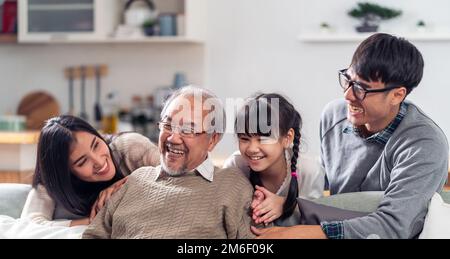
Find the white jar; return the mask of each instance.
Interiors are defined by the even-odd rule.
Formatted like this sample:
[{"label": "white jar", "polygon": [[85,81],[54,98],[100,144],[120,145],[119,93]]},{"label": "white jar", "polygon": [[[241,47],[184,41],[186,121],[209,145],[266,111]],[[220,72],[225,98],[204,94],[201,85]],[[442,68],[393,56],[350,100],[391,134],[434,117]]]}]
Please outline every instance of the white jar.
[{"label": "white jar", "polygon": [[141,27],[144,23],[144,21],[157,19],[158,15],[157,11],[156,10],[152,10],[148,4],[144,1],[135,1],[125,10],[124,17],[124,21],[125,25],[137,27]]}]

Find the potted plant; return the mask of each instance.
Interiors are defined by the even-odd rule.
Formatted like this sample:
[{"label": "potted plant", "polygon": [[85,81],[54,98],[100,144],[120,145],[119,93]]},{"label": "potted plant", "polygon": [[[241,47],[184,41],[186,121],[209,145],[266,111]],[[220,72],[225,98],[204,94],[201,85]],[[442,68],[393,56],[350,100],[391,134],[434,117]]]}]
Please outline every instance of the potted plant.
[{"label": "potted plant", "polygon": [[325,33],[329,33],[331,31],[331,27],[327,22],[323,22],[321,23],[320,24],[320,28],[321,32]]},{"label": "potted plant", "polygon": [[397,10],[380,6],[380,5],[367,2],[362,3],[358,3],[358,7],[354,8],[348,12],[349,16],[362,20],[362,25],[355,28],[359,32],[375,32],[378,30],[379,22],[382,20],[386,20],[394,18],[402,14],[402,10]]},{"label": "potted plant", "polygon": [[145,21],[142,26],[144,31],[145,35],[150,36],[155,35],[155,27],[157,23],[157,20],[155,19],[149,19]]},{"label": "potted plant", "polygon": [[418,33],[419,32],[425,32],[426,30],[426,24],[423,20],[419,20],[416,25]]}]

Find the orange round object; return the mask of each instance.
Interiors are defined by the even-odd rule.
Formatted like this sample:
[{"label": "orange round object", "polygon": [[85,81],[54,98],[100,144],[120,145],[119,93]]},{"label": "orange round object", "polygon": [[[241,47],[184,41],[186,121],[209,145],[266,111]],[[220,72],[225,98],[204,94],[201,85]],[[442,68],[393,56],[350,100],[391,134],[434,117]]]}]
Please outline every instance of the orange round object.
[{"label": "orange round object", "polygon": [[58,103],[56,99],[51,95],[45,92],[40,91],[30,93],[23,97],[19,104],[17,111],[18,114],[26,116],[26,128],[29,130],[40,130],[44,125],[46,120],[51,118],[60,114],[60,108]]}]

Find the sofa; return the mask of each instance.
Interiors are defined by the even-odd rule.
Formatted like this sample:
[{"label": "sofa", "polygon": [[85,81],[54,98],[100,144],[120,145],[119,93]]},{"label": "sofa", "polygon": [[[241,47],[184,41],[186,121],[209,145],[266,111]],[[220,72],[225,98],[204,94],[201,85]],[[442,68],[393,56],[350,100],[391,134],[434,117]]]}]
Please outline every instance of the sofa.
[{"label": "sofa", "polygon": [[0,215],[4,215],[9,216],[13,218],[19,218],[28,195],[28,194],[32,187],[26,184],[18,184],[2,183],[0,186]]},{"label": "sofa", "polygon": [[[383,192],[360,192],[358,193],[347,193],[329,196],[316,199],[314,202],[347,210],[363,212],[370,212],[375,211],[383,195]],[[429,211],[433,211],[433,217],[427,216],[425,223],[424,231],[427,231],[427,238],[441,237],[450,238],[450,222],[447,220],[450,214],[450,192],[445,191],[438,195],[440,197],[436,202],[434,196],[429,209]],[[31,189],[31,185],[21,184],[14,184],[0,183],[0,215],[4,215],[16,219],[20,217],[22,209],[25,203],[28,194]],[[447,223],[448,227],[442,226]],[[439,232],[437,235],[435,231]]]}]

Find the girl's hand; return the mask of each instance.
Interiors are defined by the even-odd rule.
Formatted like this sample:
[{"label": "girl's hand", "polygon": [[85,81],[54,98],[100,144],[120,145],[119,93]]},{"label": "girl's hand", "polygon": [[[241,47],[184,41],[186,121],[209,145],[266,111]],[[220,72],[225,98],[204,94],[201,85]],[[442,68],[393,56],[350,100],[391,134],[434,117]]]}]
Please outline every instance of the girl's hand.
[{"label": "girl's hand", "polygon": [[112,195],[120,189],[127,180],[127,177],[126,177],[122,179],[111,185],[111,186],[100,192],[99,196],[94,204],[93,204],[90,215],[90,220],[93,220],[97,213],[104,207],[105,203],[109,200]]},{"label": "girl's hand", "polygon": [[281,216],[283,212],[283,206],[285,201],[285,197],[279,196],[271,192],[264,187],[256,186],[256,191],[262,192],[265,198],[265,199],[254,208],[253,209],[253,218],[256,224],[264,223],[266,225],[272,222]]},{"label": "girl's hand", "polygon": [[[264,193],[259,190],[255,190],[253,197],[253,198],[252,202],[250,206],[252,210],[253,210],[264,201],[265,198]],[[257,217],[256,217],[254,213],[252,216],[252,219],[256,222]]]},{"label": "girl's hand", "polygon": [[253,197],[252,203],[251,204],[251,208],[254,209],[260,204],[264,201],[265,197],[263,192],[259,190],[255,190]]}]

